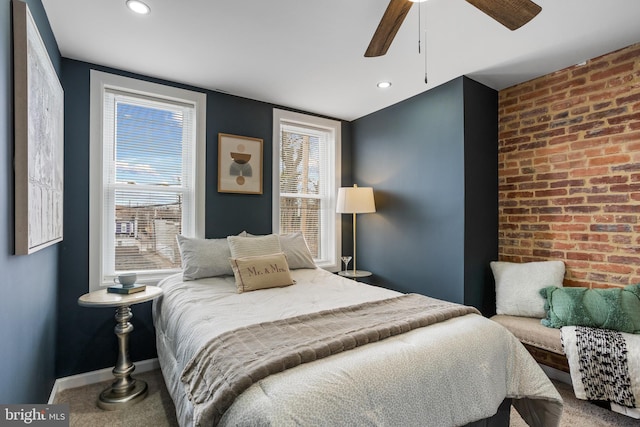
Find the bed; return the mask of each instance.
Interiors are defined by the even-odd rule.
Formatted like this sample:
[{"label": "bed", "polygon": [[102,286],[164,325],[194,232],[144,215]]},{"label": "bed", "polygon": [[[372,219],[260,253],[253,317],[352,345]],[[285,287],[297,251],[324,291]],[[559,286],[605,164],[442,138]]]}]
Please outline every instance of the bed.
[{"label": "bed", "polygon": [[503,327],[481,316],[476,309],[415,294],[406,294],[346,279],[316,267],[302,234],[254,236],[243,234],[222,239],[195,239],[178,236],[183,271],[159,282],[164,294],[152,304],[159,362],[168,389],[175,403],[178,420],[182,426],[286,426],[290,425],[461,426],[492,419],[490,425],[508,425],[510,401],[530,426],[558,426],[563,404],[557,391],[519,341]]},{"label": "bed", "polygon": [[[517,339],[501,326],[477,314],[467,314],[413,330],[293,367],[258,380],[241,393],[215,422],[222,426],[265,425],[381,425],[459,426],[492,417],[506,398],[512,398],[514,406],[530,425],[551,426],[558,424],[562,408],[561,398],[551,383]],[[179,274],[164,279],[159,285],[164,291],[163,296],[154,302],[153,315],[156,331],[158,356],[167,387],[175,403],[177,416],[181,426],[212,425],[214,421],[199,410],[201,403],[191,401],[183,379],[185,369],[208,342],[218,336],[242,328],[307,314],[395,298],[402,295],[394,291],[361,283],[315,268],[303,268],[290,271],[294,285],[239,293],[233,275],[186,280]]]}]

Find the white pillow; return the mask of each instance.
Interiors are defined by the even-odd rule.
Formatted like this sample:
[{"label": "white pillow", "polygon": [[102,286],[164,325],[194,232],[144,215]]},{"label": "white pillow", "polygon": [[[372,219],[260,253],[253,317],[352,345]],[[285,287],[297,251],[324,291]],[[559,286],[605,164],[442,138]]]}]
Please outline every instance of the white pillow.
[{"label": "white pillow", "polygon": [[227,239],[232,258],[256,256],[273,254],[282,252],[278,236],[273,234],[253,237],[233,236],[228,236]]},{"label": "white pillow", "polygon": [[315,269],[316,266],[305,239],[302,232],[296,232],[294,233],[278,235],[281,247],[286,257],[290,269],[299,269],[304,268],[311,269]]},{"label": "white pillow", "polygon": [[[288,265],[291,270],[304,268],[309,269],[313,269],[317,268],[314,261],[302,232],[293,232],[295,233],[283,234],[278,235],[281,248],[287,259]],[[239,236],[252,237],[260,237],[243,231]]]},{"label": "white pillow", "polygon": [[228,260],[231,255],[228,242],[226,238],[214,239],[208,239],[190,238],[180,235],[176,235],[181,255],[183,274],[184,281],[195,280],[201,278],[228,275],[233,275],[233,271]]},{"label": "white pillow", "polygon": [[544,299],[540,294],[540,290],[548,286],[562,287],[566,267],[562,261],[549,261],[522,263],[516,263],[495,261],[490,263],[495,280],[496,292],[496,313],[500,314],[527,317],[544,318],[546,314],[544,308]]}]

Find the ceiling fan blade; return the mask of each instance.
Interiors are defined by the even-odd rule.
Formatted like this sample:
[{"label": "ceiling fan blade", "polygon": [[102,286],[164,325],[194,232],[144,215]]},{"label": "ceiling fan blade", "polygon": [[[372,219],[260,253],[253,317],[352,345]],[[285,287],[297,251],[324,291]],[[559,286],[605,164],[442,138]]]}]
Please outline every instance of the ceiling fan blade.
[{"label": "ceiling fan blade", "polygon": [[529,0],[465,0],[503,25],[511,30],[516,30],[534,18],[542,9],[539,5]]},{"label": "ceiling fan blade", "polygon": [[389,48],[397,32],[414,2],[407,0],[391,0],[376,30],[364,55],[366,57],[373,57],[385,55]]}]

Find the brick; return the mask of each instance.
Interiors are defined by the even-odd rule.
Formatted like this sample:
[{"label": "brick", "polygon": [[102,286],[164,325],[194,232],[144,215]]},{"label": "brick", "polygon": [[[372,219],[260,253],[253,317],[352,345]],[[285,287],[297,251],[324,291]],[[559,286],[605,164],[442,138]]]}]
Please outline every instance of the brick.
[{"label": "brick", "polygon": [[610,204],[619,203],[625,203],[629,201],[629,196],[626,194],[618,194],[616,195],[599,195],[587,196],[587,203],[612,203]]},{"label": "brick", "polygon": [[567,195],[567,190],[562,188],[557,189],[543,190],[535,191],[535,197],[543,197],[562,196]]},{"label": "brick", "polygon": [[587,261],[597,261],[601,262],[606,260],[606,256],[602,254],[583,252],[571,252],[566,254],[567,259],[571,259]]},{"label": "brick", "polygon": [[607,84],[606,82],[598,82],[593,84],[589,85],[582,86],[569,91],[569,96],[582,96],[586,94],[592,93],[606,88]]},{"label": "brick", "polygon": [[638,163],[634,163],[615,166],[611,167],[612,171],[616,172],[618,171],[631,172],[640,171],[640,162]]},{"label": "brick", "polygon": [[612,105],[612,101],[605,101],[607,102],[597,103],[593,105],[593,109],[597,111],[602,109],[607,108]]},{"label": "brick", "polygon": [[640,205],[634,205],[625,204],[621,205],[608,205],[604,207],[604,212],[611,213],[640,213]]},{"label": "brick", "polygon": [[569,236],[571,240],[582,241],[587,241],[594,242],[592,241],[601,242],[609,242],[609,234],[582,233],[571,233]]},{"label": "brick", "polygon": [[579,250],[586,251],[610,252],[613,252],[616,248],[615,246],[607,244],[588,242],[590,243],[579,243],[577,246]]},{"label": "brick", "polygon": [[616,75],[633,71],[634,66],[634,62],[629,62],[627,63],[621,64],[593,74],[590,76],[590,80],[593,81],[609,78]]},{"label": "brick", "polygon": [[620,184],[628,182],[628,176],[618,175],[616,176],[610,176],[594,177],[589,179],[589,182],[596,185],[601,184]]},{"label": "brick", "polygon": [[631,226],[624,224],[592,224],[590,227],[590,231],[597,232],[617,232],[615,233],[624,232],[631,232],[632,230]]},{"label": "brick", "polygon": [[616,144],[634,142],[640,141],[640,132],[629,132],[624,134],[612,136],[610,139],[612,143]]},{"label": "brick", "polygon": [[543,139],[555,137],[566,134],[565,133],[565,129],[563,128],[559,128],[536,133],[532,136],[537,139]]},{"label": "brick", "polygon": [[553,94],[554,93],[567,90],[568,89],[585,85],[587,81],[585,77],[579,77],[581,78],[576,78],[572,80],[571,80],[551,86],[551,90]]},{"label": "brick", "polygon": [[582,204],[584,200],[584,197],[564,197],[562,198],[557,198],[552,200],[553,205],[573,205]]},{"label": "brick", "polygon": [[544,106],[521,112],[519,115],[520,118],[527,118],[540,116],[546,114],[548,111],[548,107]]},{"label": "brick", "polygon": [[597,176],[606,175],[608,171],[608,167],[604,167],[593,167],[587,168],[575,169],[570,172],[570,177],[580,177]]},{"label": "brick", "polygon": [[638,92],[624,97],[620,97],[616,99],[616,105],[618,105],[619,106],[637,102],[640,101],[640,92]]},{"label": "brick", "polygon": [[550,225],[548,224],[521,224],[520,227],[521,230],[530,231],[543,231],[550,230]]},{"label": "brick", "polygon": [[639,192],[640,190],[640,183],[636,184],[626,184],[614,185],[610,186],[610,191],[613,192]]},{"label": "brick", "polygon": [[562,144],[564,143],[577,141],[579,137],[577,134],[569,134],[571,135],[567,135],[553,138],[549,140],[549,144],[551,145]]},{"label": "brick", "polygon": [[563,212],[563,208],[561,207],[535,207],[531,209],[531,213],[534,214],[541,214],[545,215],[554,214],[562,214]]},{"label": "brick", "polygon": [[523,94],[519,97],[521,101],[524,101],[533,99],[538,98],[542,96],[548,95],[550,93],[550,89],[548,88],[542,88],[544,89],[535,90],[531,92],[528,92]]},{"label": "brick", "polygon": [[627,112],[627,108],[625,107],[616,108],[602,111],[595,112],[585,117],[588,120],[595,120],[617,116],[623,115]]},{"label": "brick", "polygon": [[604,263],[606,264],[599,264],[598,266],[598,270],[612,273],[625,274],[629,274],[633,272],[633,268],[627,265],[614,264],[610,264]]},{"label": "brick", "polygon": [[631,49],[622,49],[618,55],[613,55],[612,64],[616,64],[630,60],[634,60],[636,61],[640,59],[640,48],[633,48]]},{"label": "brick", "polygon": [[630,122],[632,121],[636,121],[640,120],[640,112],[636,113],[627,115],[623,115],[607,119],[607,122],[611,125]]},{"label": "brick", "polygon": [[619,155],[593,158],[588,161],[589,166],[595,166],[615,164],[627,163],[631,161],[630,155]]},{"label": "brick", "polygon": [[608,135],[612,135],[621,133],[625,131],[625,125],[619,125],[617,126],[612,126],[604,128],[593,129],[586,131],[585,138],[590,138],[603,136]]},{"label": "brick", "polygon": [[579,206],[568,206],[564,208],[564,212],[567,213],[573,214],[578,213],[591,213],[600,211],[601,208],[597,206],[590,206],[583,205]]},{"label": "brick", "polygon": [[528,190],[545,189],[549,187],[548,183],[546,182],[526,182],[518,185],[518,189],[521,190]]},{"label": "brick", "polygon": [[622,256],[616,255],[612,255],[607,258],[607,262],[618,264],[639,265],[640,263],[640,257]]}]

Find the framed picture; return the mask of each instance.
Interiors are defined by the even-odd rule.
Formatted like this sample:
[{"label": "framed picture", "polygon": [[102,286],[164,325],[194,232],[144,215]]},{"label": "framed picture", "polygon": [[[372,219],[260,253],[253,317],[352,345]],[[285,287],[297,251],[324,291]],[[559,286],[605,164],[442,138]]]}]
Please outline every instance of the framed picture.
[{"label": "framed picture", "polygon": [[262,177],[263,161],[263,141],[262,139],[219,133],[218,138],[218,192],[254,194],[263,194],[263,181]]},{"label": "framed picture", "polygon": [[63,237],[64,112],[64,93],[56,72],[26,2],[12,1],[13,12],[14,67],[15,183],[15,254],[29,254],[61,241]]}]

